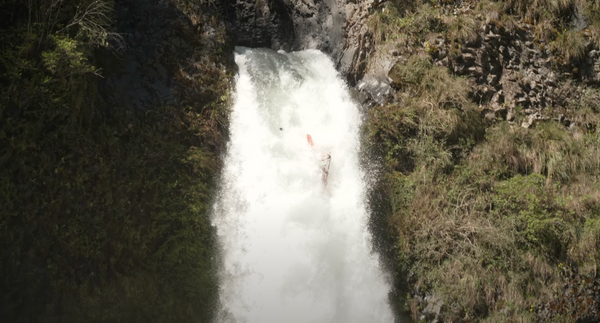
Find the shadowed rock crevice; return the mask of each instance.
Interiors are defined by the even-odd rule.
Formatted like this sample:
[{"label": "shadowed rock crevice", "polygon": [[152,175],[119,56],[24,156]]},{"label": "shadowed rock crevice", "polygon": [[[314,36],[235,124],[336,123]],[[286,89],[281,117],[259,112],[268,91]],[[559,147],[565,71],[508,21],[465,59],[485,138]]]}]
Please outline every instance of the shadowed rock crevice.
[{"label": "shadowed rock crevice", "polygon": [[295,40],[295,34],[293,20],[293,15],[294,11],[281,0],[258,0],[254,1],[236,1],[227,5],[226,9],[229,27],[231,31],[236,45],[250,47],[262,47],[271,48],[277,50],[282,49],[288,51],[292,50]]},{"label": "shadowed rock crevice", "polygon": [[266,47],[275,50],[295,51],[307,49],[318,49],[331,56],[336,64],[340,61],[345,40],[345,34],[344,29],[346,6],[351,4],[346,0],[327,0],[323,1],[307,0],[238,0],[222,4],[220,9],[228,19],[227,25],[236,45],[251,47]]},{"label": "shadowed rock crevice", "polygon": [[[217,74],[234,70],[233,55],[233,45],[227,36],[225,24],[211,8],[192,4],[183,5],[177,1],[156,3],[142,0],[122,0],[115,2],[116,19],[118,31],[123,35],[127,48],[117,57],[108,54],[104,59],[110,67],[106,69],[105,75],[103,99],[111,106],[130,106],[136,110],[145,111],[155,106],[168,105],[188,105],[200,110],[204,104],[223,94],[214,92],[211,83],[203,80]],[[202,69],[204,76],[199,74]]]}]

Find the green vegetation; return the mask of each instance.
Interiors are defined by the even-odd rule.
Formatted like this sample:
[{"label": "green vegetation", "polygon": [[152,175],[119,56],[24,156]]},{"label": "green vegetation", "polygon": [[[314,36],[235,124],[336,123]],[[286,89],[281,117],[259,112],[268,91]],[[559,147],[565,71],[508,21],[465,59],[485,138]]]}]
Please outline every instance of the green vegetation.
[{"label": "green vegetation", "polygon": [[[586,132],[568,131],[559,123],[547,122],[533,129],[524,129],[504,121],[490,127],[482,140],[481,119],[457,108],[444,109],[421,96],[404,106],[392,105],[373,108],[370,126],[379,148],[386,154],[390,171],[385,180],[393,209],[390,220],[397,234],[398,268],[404,272],[414,272],[416,289],[430,291],[440,296],[448,304],[460,304],[460,316],[467,319],[514,320],[532,320],[528,308],[559,296],[555,290],[562,284],[560,263],[578,264],[580,272],[595,277],[600,253],[600,150],[600,134],[595,131]],[[424,103],[415,106],[414,101]]]},{"label": "green vegetation", "polygon": [[371,121],[376,132],[371,134],[384,144],[388,163],[395,169],[401,171],[411,171],[425,165],[441,171],[451,165],[454,159],[458,158],[482,135],[483,125],[473,103],[468,98],[468,82],[464,79],[450,76],[447,69],[433,66],[428,58],[422,58],[415,55],[410,57],[406,64],[397,64],[390,73],[392,79],[403,88],[401,95],[402,106],[393,104],[371,110]]},{"label": "green vegetation", "polygon": [[[374,150],[384,158],[386,168],[381,183],[390,201],[388,223],[395,237],[395,268],[403,286],[408,286],[407,309],[416,317],[421,305],[414,295],[434,295],[444,301],[447,321],[526,322],[535,321],[537,307],[564,298],[562,288],[574,274],[595,279],[599,275],[600,242],[600,91],[593,88],[584,89],[582,99],[571,102],[561,110],[574,122],[569,128],[556,120],[541,121],[528,130],[502,118],[495,122],[484,121],[479,108],[472,102],[469,80],[451,75],[446,68],[433,65],[432,59],[437,49],[429,40],[441,35],[455,47],[476,39],[479,25],[470,14],[450,16],[452,5],[441,2],[413,5],[398,2],[396,6],[388,5],[385,13],[375,13],[370,27],[374,30],[376,50],[388,50],[392,46],[401,51],[403,58],[390,71],[389,76],[398,92],[393,103],[371,108],[367,125]],[[575,2],[495,2],[481,1],[474,5],[474,12],[502,24],[508,30],[515,30],[524,21],[554,27],[555,31],[546,34],[554,51],[568,63],[584,57],[585,34],[563,27],[568,26]],[[576,302],[570,309],[581,318],[585,317],[584,305]],[[574,321],[572,314],[559,314],[554,320]]]},{"label": "green vegetation", "polygon": [[[600,42],[600,6],[597,1],[587,0],[578,1],[574,0],[520,0],[498,1],[483,0],[464,3],[462,7],[469,7],[473,9],[457,15],[454,11],[457,7],[453,1],[436,0],[421,4],[411,1],[390,1],[385,4],[386,11],[377,11],[370,17],[369,26],[374,32],[374,41],[379,50],[383,49],[383,44],[395,43],[396,48],[422,44],[433,36],[442,35],[454,46],[475,41],[480,30],[480,21],[476,17],[482,18],[488,22],[492,22],[510,32],[522,28],[518,24],[528,23],[534,28],[538,43],[547,44],[567,64],[582,59],[587,38],[593,40],[596,45]],[[572,22],[576,11],[583,16],[587,25],[584,30],[574,29]]]},{"label": "green vegetation", "polygon": [[[217,300],[216,252],[214,231],[210,225],[208,214],[220,165],[217,155],[226,129],[229,76],[222,70],[205,61],[207,73],[195,75],[197,81],[212,86],[212,91],[205,95],[202,107],[162,106],[143,113],[126,106],[108,106],[97,92],[108,52],[122,51],[123,39],[112,31],[112,2],[86,0],[71,2],[55,0],[24,3],[7,0],[0,5],[4,17],[11,17],[1,25],[0,86],[0,259],[0,313],[5,322],[206,322],[211,319]],[[212,55],[214,60],[224,59],[218,55]]]},{"label": "green vegetation", "polygon": [[376,46],[380,46],[386,43],[393,43],[402,46],[418,45],[425,41],[425,36],[431,32],[443,32],[448,29],[445,23],[440,19],[443,12],[440,8],[425,4],[415,9],[414,13],[403,17],[400,13],[400,9],[399,5],[390,5],[386,6],[386,11],[382,12],[378,11],[371,16],[369,20],[369,26],[374,32],[374,41]]}]

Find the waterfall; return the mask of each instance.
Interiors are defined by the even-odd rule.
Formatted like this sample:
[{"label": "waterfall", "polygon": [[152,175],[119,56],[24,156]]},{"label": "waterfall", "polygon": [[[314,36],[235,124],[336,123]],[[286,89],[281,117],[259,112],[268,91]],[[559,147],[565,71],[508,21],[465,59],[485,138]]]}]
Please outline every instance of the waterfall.
[{"label": "waterfall", "polygon": [[[214,210],[213,222],[217,229],[223,254],[220,300],[224,308],[219,316],[218,322],[279,323],[337,322],[341,323],[394,322],[388,299],[389,286],[380,268],[377,254],[372,253],[371,238],[367,227],[368,215],[366,210],[364,174],[359,166],[359,130],[361,119],[358,107],[351,99],[347,88],[327,56],[316,50],[288,53],[238,47],[236,51],[236,62],[239,67],[231,121],[231,135],[219,197]],[[324,180],[327,163],[323,159],[328,152],[331,156],[328,174]],[[307,134],[311,134],[313,145],[308,143]]]}]

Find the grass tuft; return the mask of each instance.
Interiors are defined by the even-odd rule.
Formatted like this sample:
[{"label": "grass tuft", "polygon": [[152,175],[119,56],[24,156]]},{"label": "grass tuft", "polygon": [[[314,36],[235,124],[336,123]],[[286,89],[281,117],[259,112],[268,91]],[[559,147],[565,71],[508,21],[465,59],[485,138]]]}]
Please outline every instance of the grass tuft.
[{"label": "grass tuft", "polygon": [[582,34],[576,31],[572,30],[564,30],[563,32],[558,34],[555,40],[550,44],[550,48],[561,56],[566,62],[577,61],[581,59],[585,56],[586,52],[586,40]]},{"label": "grass tuft", "polygon": [[457,41],[462,44],[467,43],[471,43],[476,41],[478,37],[479,27],[479,23],[473,18],[469,16],[465,16],[461,15],[461,16],[451,18],[448,24],[448,30],[447,35],[451,41]]}]

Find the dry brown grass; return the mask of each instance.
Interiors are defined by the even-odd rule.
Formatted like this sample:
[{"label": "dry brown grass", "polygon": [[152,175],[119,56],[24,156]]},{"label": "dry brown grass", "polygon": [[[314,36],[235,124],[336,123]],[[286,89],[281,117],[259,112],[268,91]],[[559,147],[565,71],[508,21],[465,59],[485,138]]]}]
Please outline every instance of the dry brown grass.
[{"label": "dry brown grass", "polygon": [[597,174],[599,153],[594,147],[598,135],[590,135],[584,136],[580,133],[570,133],[560,125],[554,122],[540,123],[535,129],[527,130],[520,127],[504,124],[488,133],[490,140],[485,144],[476,148],[471,156],[472,162],[479,164],[484,171],[492,172],[501,177],[533,173],[542,174],[551,179],[566,183],[573,179],[576,174],[590,172]]},{"label": "dry brown grass", "polygon": [[465,149],[458,143],[462,137],[482,137],[483,126],[474,105],[469,98],[470,85],[465,79],[452,76],[448,73],[447,69],[433,66],[427,57],[413,55],[405,62],[400,62],[392,69],[390,76],[395,82],[395,86],[404,90],[397,96],[399,103],[378,107],[370,112],[377,132],[372,135],[385,138],[384,142],[395,142],[401,145],[399,149],[392,149],[392,154],[396,159],[397,169],[411,170],[415,167],[424,167],[432,171],[446,169],[452,164],[452,160]]},{"label": "dry brown grass", "polygon": [[576,61],[582,59],[586,53],[586,40],[582,33],[578,32],[574,30],[564,30],[561,32],[559,32],[555,40],[550,44],[550,48],[562,57],[567,62]]},{"label": "dry brown grass", "polygon": [[[505,121],[489,130],[486,142],[478,144],[468,158],[464,159],[447,177],[444,173],[452,160],[445,160],[439,152],[433,152],[431,146],[444,151],[447,147],[432,138],[432,134],[443,135],[448,131],[430,131],[436,125],[444,129],[443,125],[432,121],[431,128],[419,128],[406,143],[419,142],[423,160],[418,158],[413,172],[402,175],[397,173],[389,179],[395,197],[392,202],[395,206],[392,224],[396,229],[399,239],[398,246],[402,261],[418,278],[416,288],[430,292],[442,298],[447,306],[456,306],[461,314],[453,319],[493,322],[531,322],[534,318],[533,308],[554,298],[563,281],[557,259],[571,259],[580,264],[583,273],[595,275],[598,269],[595,260],[600,257],[600,222],[597,217],[600,194],[598,172],[589,164],[600,157],[587,140],[597,140],[598,134],[578,140],[558,123],[539,124],[535,129],[512,128]],[[429,122],[420,119],[434,116],[416,112],[411,115],[412,126]],[[397,130],[399,134],[408,123],[401,123]],[[444,169],[435,163],[448,162]],[[533,174],[522,178],[519,174]],[[580,174],[592,175],[583,178]]]},{"label": "dry brown grass", "polygon": [[502,15],[503,9],[503,3],[497,2],[487,0],[484,0],[477,2],[474,12],[478,14],[482,14],[485,18],[487,23],[500,21]]},{"label": "dry brown grass", "polygon": [[462,44],[467,43],[474,42],[477,40],[480,27],[479,22],[472,17],[465,15],[461,15],[449,18],[446,23],[448,26],[448,30],[447,35],[450,41],[457,41]]},{"label": "dry brown grass", "polygon": [[[413,289],[441,297],[446,305],[457,308],[459,314],[448,314],[447,321],[466,320],[493,322],[532,322],[535,318],[535,306],[554,299],[565,280],[557,264],[575,260],[585,274],[597,275],[600,244],[600,177],[599,94],[593,90],[570,102],[565,116],[575,124],[569,129],[555,121],[540,122],[528,130],[504,121],[489,126],[482,141],[482,121],[469,96],[469,81],[450,75],[446,69],[433,66],[424,50],[413,50],[391,70],[390,76],[397,91],[397,102],[370,110],[371,136],[377,141],[390,169],[386,182],[389,186],[393,213],[389,219],[397,234],[398,262],[404,272],[413,272]],[[516,0],[504,3],[483,1],[476,4],[474,16],[447,17],[442,10],[426,6],[397,16],[396,25],[387,32],[403,34],[404,46],[433,40],[444,34],[457,45],[476,41],[479,21],[471,18],[478,14],[513,33],[525,22],[535,24],[538,41],[548,42],[554,39],[574,10],[574,1],[534,0]],[[554,41],[552,48],[568,61],[581,58],[581,38],[568,39],[574,32],[567,30]],[[418,312],[417,302],[409,300],[407,304],[415,316]],[[431,29],[432,22],[440,20],[439,28]],[[423,30],[410,29],[419,24]]]},{"label": "dry brown grass", "polygon": [[570,16],[575,9],[577,0],[507,0],[505,3],[505,7],[508,12],[514,12],[524,19],[525,22],[536,24],[544,20],[565,20],[570,19]]}]

